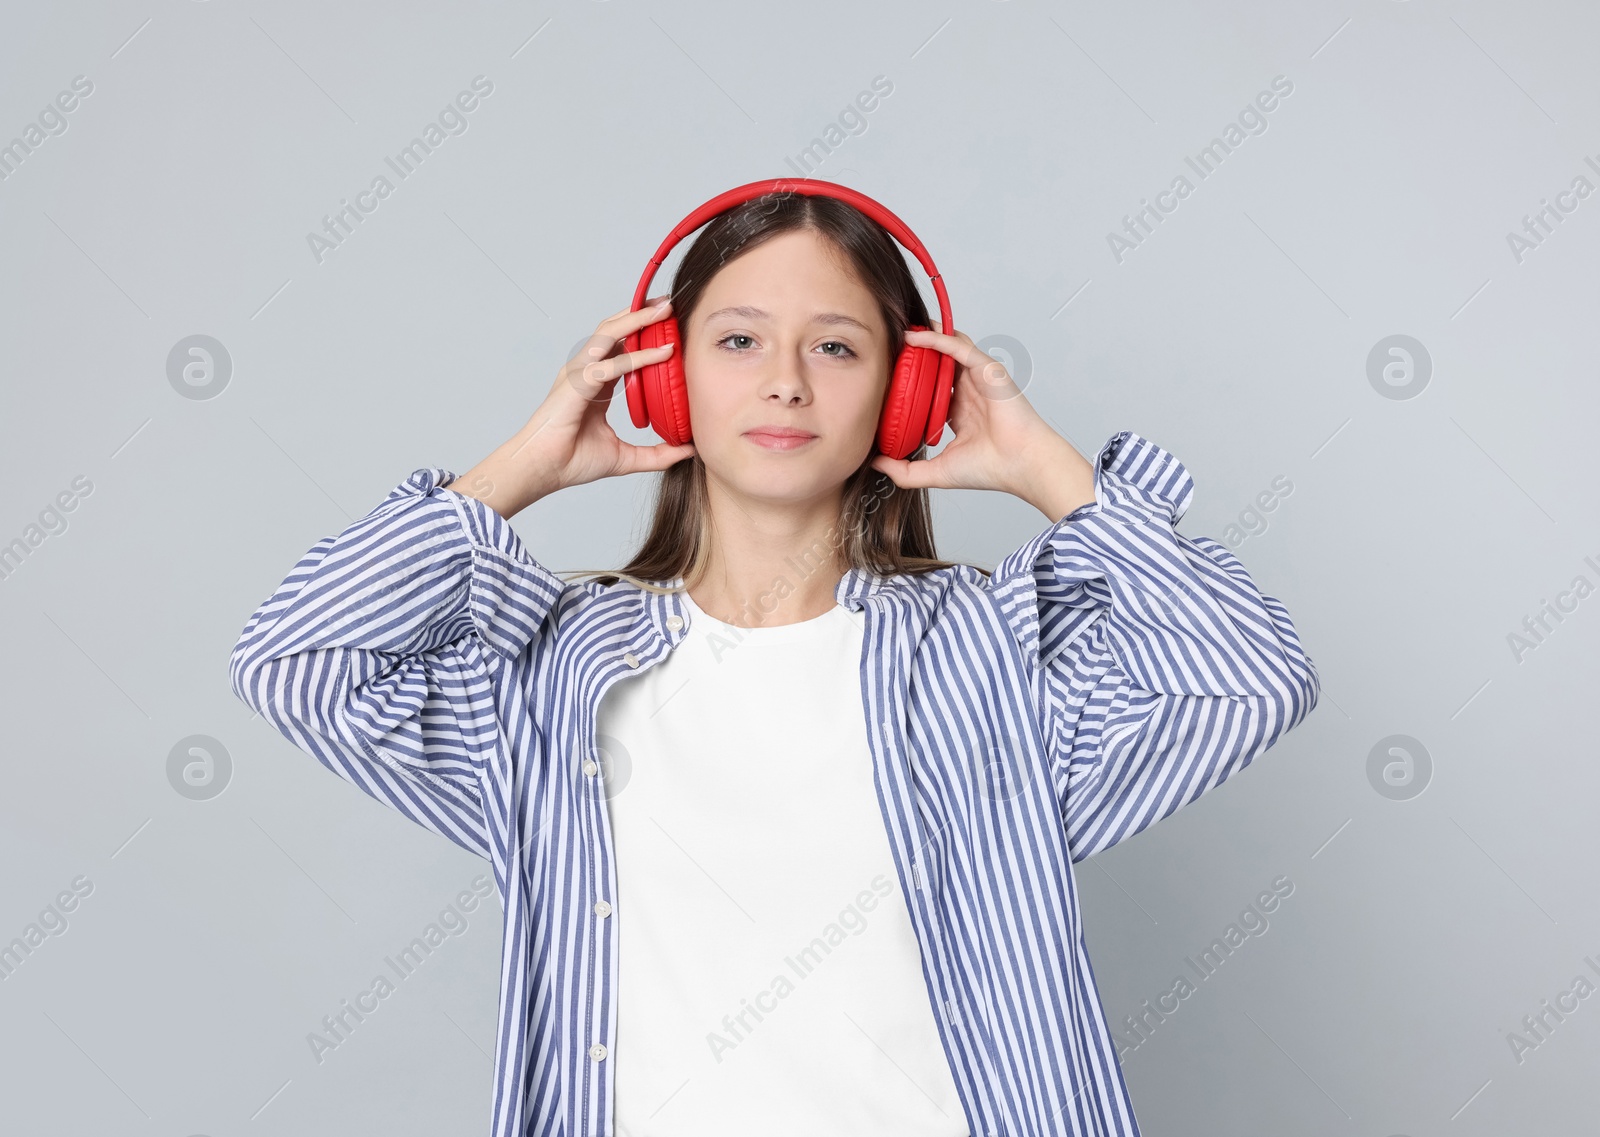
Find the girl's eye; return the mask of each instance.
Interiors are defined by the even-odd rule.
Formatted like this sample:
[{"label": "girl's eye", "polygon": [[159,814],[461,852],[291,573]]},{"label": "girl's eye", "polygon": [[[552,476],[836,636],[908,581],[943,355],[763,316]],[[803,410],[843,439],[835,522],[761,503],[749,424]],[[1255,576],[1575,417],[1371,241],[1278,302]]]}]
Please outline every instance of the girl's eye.
[{"label": "girl's eye", "polygon": [[[715,342],[717,346],[729,351],[740,352],[748,350],[748,345],[742,344],[730,344],[730,341],[753,341],[753,337],[743,333],[731,333]],[[823,353],[831,358],[852,358],[857,355],[849,346],[841,341],[827,341],[822,347],[836,347],[842,350],[836,352],[830,351]]]}]

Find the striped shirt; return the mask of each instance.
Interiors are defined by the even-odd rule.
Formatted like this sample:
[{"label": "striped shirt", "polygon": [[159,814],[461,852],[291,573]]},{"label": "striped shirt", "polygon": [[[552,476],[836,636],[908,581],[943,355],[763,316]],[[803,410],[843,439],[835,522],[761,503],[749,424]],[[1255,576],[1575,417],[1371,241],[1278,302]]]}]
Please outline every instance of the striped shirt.
[{"label": "striped shirt", "polygon": [[[836,600],[864,618],[860,676],[876,798],[921,954],[928,997],[972,1137],[1135,1137],[1139,1132],[1084,942],[1073,864],[1145,829],[1243,768],[1312,710],[1320,681],[1283,605],[1261,591],[1221,542],[1175,531],[1194,494],[1188,470],[1163,448],[1125,430],[1109,439],[1094,461],[1094,498],[1008,555],[989,576],[969,565],[884,578],[853,568],[837,583]],[[370,514],[313,546],[247,623],[229,661],[233,691],[299,748],[379,801],[492,863],[505,910],[492,1108],[492,1137],[616,1137],[608,1056],[617,1025],[616,867],[595,711],[611,683],[662,661],[685,636],[690,615],[680,593],[562,579],[533,559],[507,521],[483,502],[447,488],[452,472],[423,467],[404,479]]]}]

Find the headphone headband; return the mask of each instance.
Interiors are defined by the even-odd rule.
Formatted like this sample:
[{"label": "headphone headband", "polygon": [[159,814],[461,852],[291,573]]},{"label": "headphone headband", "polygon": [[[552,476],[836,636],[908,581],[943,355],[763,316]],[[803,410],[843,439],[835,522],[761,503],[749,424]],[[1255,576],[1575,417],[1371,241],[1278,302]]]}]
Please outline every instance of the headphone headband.
[{"label": "headphone headband", "polygon": [[797,193],[835,198],[855,208],[882,226],[890,235],[915,256],[929,277],[938,301],[941,328],[948,334],[953,327],[949,301],[942,279],[924,246],[906,224],[883,205],[856,190],[835,183],[809,179],[767,179],[746,184],[724,192],[694,210],[673,229],[646,267],[636,290],[631,310],[638,311],[644,307],[649,287],[658,269],[678,242],[715,217],[745,202],[768,193]]}]

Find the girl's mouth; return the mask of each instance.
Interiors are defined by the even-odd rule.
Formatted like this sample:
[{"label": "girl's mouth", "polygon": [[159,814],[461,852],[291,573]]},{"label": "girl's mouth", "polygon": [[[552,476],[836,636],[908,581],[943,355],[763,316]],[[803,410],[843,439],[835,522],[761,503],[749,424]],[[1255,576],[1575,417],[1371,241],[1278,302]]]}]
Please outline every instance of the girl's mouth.
[{"label": "girl's mouth", "polygon": [[818,437],[806,431],[786,427],[764,426],[745,432],[744,436],[763,448],[774,450],[790,450],[798,448]]}]

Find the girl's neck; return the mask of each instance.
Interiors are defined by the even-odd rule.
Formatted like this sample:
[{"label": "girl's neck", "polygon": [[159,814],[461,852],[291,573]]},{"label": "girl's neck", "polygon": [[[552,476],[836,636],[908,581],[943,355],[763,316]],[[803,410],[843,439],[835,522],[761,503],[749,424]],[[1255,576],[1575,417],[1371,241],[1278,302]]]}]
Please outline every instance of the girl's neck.
[{"label": "girl's neck", "polygon": [[755,500],[729,492],[726,486],[711,486],[708,531],[711,547],[704,571],[685,585],[696,605],[712,617],[742,627],[772,627],[801,622],[824,614],[836,605],[836,590],[845,570],[840,552],[843,543],[838,524],[840,501],[838,496],[783,503]]},{"label": "girl's neck", "polygon": [[839,562],[837,529],[827,525],[820,530],[794,534],[783,540],[770,533],[764,539],[744,540],[736,537],[719,541],[700,577],[686,581],[686,587],[699,609],[721,621],[743,627],[773,627],[805,621],[826,613],[836,605],[836,590],[845,570]]}]

